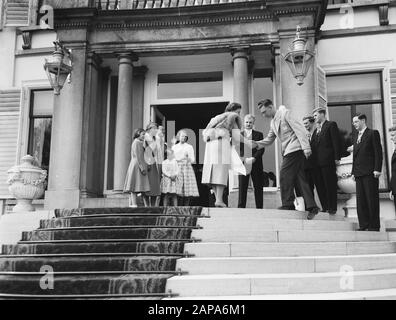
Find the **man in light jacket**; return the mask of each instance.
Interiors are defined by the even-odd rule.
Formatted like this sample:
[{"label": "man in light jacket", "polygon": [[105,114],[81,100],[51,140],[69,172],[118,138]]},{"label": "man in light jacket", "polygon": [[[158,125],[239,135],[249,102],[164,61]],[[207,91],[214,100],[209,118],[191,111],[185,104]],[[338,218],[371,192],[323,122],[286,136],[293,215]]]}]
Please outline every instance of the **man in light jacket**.
[{"label": "man in light jacket", "polygon": [[281,141],[283,161],[280,176],[280,183],[282,202],[281,210],[295,210],[294,203],[295,196],[294,191],[296,185],[298,184],[301,190],[305,203],[306,210],[309,212],[308,216],[308,220],[312,220],[317,214],[319,210],[314,199],[313,193],[306,179],[304,168],[305,159],[310,157],[312,153],[309,141],[305,129],[301,123],[291,116],[291,112],[284,106],[280,106],[277,111],[270,99],[259,102],[258,107],[263,116],[268,118],[272,118],[271,127],[269,132],[266,138],[257,142],[259,148],[271,145],[277,138]]}]

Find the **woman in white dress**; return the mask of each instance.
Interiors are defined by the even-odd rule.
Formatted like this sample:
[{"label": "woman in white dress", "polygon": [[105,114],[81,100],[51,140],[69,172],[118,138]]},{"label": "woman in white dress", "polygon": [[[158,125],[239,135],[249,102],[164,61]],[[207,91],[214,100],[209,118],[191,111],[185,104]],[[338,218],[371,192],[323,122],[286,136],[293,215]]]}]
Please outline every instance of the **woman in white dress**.
[{"label": "woman in white dress", "polygon": [[199,197],[199,193],[196,178],[195,173],[192,166],[195,162],[195,153],[193,147],[187,143],[188,137],[186,131],[182,130],[178,133],[179,143],[173,146],[172,149],[179,166],[179,172],[177,184],[177,195],[182,198],[182,202],[185,207],[190,205],[191,198],[195,197]]},{"label": "woman in white dress", "polygon": [[[224,113],[217,116],[212,119],[204,131],[203,136],[206,146],[203,170],[202,179],[202,183],[211,187],[215,194],[216,200],[215,207],[227,207],[223,200],[223,196],[224,190],[228,184],[229,172],[232,168],[232,142],[243,143],[248,147],[253,148],[252,141],[247,140],[241,135],[240,130],[242,126],[242,121],[240,117],[242,106],[237,103],[230,103],[227,107]],[[242,161],[238,157],[239,165],[242,165]]]}]

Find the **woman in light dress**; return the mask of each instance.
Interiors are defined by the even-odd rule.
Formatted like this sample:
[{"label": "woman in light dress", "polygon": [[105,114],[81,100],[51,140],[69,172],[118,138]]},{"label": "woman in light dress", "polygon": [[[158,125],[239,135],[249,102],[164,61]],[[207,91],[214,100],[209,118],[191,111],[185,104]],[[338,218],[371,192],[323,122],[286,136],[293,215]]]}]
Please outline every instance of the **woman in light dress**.
[{"label": "woman in light dress", "polygon": [[148,166],[148,177],[150,186],[150,190],[147,194],[148,198],[149,206],[154,207],[158,207],[160,202],[161,194],[160,184],[161,180],[160,171],[160,163],[158,163],[159,155],[160,150],[156,141],[156,137],[158,129],[157,123],[150,123],[146,129],[146,133],[144,138],[145,142],[145,149],[144,158]]},{"label": "woman in light dress", "polygon": [[124,193],[130,193],[130,201],[129,206],[136,208],[137,206],[137,194],[142,193],[145,204],[147,207],[147,200],[145,195],[150,189],[149,180],[147,175],[148,171],[147,165],[144,159],[144,145],[143,147],[145,132],[143,129],[137,129],[134,133],[133,137],[133,141],[131,149],[131,161],[128,169],[124,186]]},{"label": "woman in light dress", "polygon": [[231,170],[232,156],[232,142],[242,143],[251,148],[253,147],[252,143],[241,135],[240,131],[242,127],[242,121],[240,117],[242,106],[237,103],[230,103],[227,107],[224,113],[217,116],[212,119],[204,131],[203,136],[206,145],[202,179],[202,183],[209,185],[213,190],[216,198],[215,207],[227,207],[223,200],[223,193],[228,184],[229,171]]},{"label": "woman in light dress", "polygon": [[162,167],[161,191],[164,196],[164,206],[167,207],[171,198],[172,202],[172,206],[178,206],[177,193],[177,180],[179,173],[179,167],[177,162],[174,156],[174,153],[172,149],[167,149],[167,159],[163,162]]},{"label": "woman in light dress", "polygon": [[196,179],[195,173],[192,166],[195,162],[195,153],[192,145],[188,144],[188,136],[185,130],[181,130],[178,134],[179,143],[174,145],[172,149],[179,166],[179,172],[177,184],[177,195],[182,198],[182,205],[189,206],[191,201],[191,198],[195,197],[199,197],[199,192]]}]

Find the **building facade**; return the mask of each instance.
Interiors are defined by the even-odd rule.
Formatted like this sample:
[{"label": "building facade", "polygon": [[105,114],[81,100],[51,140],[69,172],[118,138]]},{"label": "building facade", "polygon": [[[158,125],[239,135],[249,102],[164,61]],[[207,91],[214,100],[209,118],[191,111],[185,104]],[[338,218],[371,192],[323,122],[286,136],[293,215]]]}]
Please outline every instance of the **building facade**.
[{"label": "building facade", "polygon": [[[381,189],[384,195],[388,192],[390,160],[393,150],[386,132],[393,123],[393,107],[396,111],[396,56],[395,52],[396,12],[395,2],[390,0],[366,1],[352,1],[289,0],[283,1],[174,0],[68,1],[3,0],[0,13],[0,105],[0,199],[10,202],[6,182],[6,171],[27,154],[32,154],[40,166],[49,171],[48,188],[42,204],[48,209],[108,206],[123,202],[122,190],[129,161],[133,130],[147,125],[150,120],[165,125],[168,141],[179,129],[188,128],[190,139],[202,164],[204,146],[200,142],[200,132],[214,115],[222,112],[228,103],[234,101],[242,104],[244,114],[251,113],[257,115],[256,128],[266,133],[270,123],[258,114],[257,102],[265,98],[272,99],[277,105],[284,104],[301,118],[319,106],[328,106],[330,119],[338,122],[344,137],[346,150],[352,131],[351,116],[357,112],[365,112],[369,118],[369,126],[380,130],[385,156]],[[72,52],[73,70],[60,95],[54,95],[43,67],[44,59],[50,57],[53,50],[52,43],[57,38]],[[296,26],[301,26],[310,47],[316,55],[302,86],[298,85],[283,58],[296,35]],[[263,160],[265,171],[279,177],[280,160],[279,146],[267,149]],[[264,189],[267,194],[277,193],[278,178]],[[53,17],[53,29],[45,29]],[[196,170],[198,178],[201,167],[198,163]],[[231,178],[231,190],[237,187]]]}]

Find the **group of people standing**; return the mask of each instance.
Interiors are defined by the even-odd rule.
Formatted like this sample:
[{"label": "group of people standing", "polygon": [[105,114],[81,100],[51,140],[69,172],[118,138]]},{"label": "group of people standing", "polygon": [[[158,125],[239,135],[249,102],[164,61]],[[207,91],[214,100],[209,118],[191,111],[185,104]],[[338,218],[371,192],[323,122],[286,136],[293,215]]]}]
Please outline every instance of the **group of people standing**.
[{"label": "group of people standing", "polygon": [[188,137],[187,133],[182,130],[173,141],[172,145],[166,145],[164,137],[164,129],[154,123],[150,123],[145,130],[139,128],[134,132],[131,150],[131,159],[125,181],[124,192],[130,194],[130,207],[138,207],[137,198],[139,193],[142,195],[145,207],[159,206],[161,202],[161,196],[163,196],[163,205],[167,206],[171,204],[174,206],[183,205],[189,206],[191,198],[195,197],[199,197],[198,187],[194,171],[192,165],[195,161],[195,153],[193,147],[187,143]]},{"label": "group of people standing", "polygon": [[[298,195],[303,197],[309,220],[313,220],[320,210],[315,200],[314,189],[316,188],[321,205],[321,211],[334,216],[337,212],[337,196],[338,192],[336,168],[341,159],[341,142],[339,130],[336,122],[327,120],[327,110],[319,107],[301,121],[295,118],[285,106],[275,107],[271,100],[259,101],[258,108],[264,117],[272,119],[269,134],[264,139],[260,132],[253,130],[254,116],[246,115],[244,124],[245,128],[241,131],[232,129],[242,129],[242,122],[239,117],[241,105],[233,103],[228,106],[225,113],[212,119],[205,131],[204,137],[207,144],[204,167],[205,176],[203,182],[211,185],[216,191],[216,206],[221,207],[225,206],[222,201],[223,191],[227,183],[226,173],[232,166],[230,142],[242,146],[240,154],[241,160],[245,165],[252,164],[252,170],[248,174],[239,176],[239,208],[246,208],[246,200],[247,188],[250,176],[253,182],[257,208],[262,208],[262,172],[262,158],[265,147],[273,144],[276,139],[280,140],[283,159],[280,175],[280,187],[282,202],[281,210],[295,210],[295,200]],[[353,138],[353,145],[347,150],[353,154],[353,164],[352,175],[356,182],[357,196],[357,209],[360,227],[360,231],[380,231],[379,204],[379,180],[382,169],[383,155],[379,131],[367,128],[367,116],[363,114],[357,114],[352,120],[357,133]],[[229,160],[220,165],[211,161],[221,155]],[[392,178],[392,199],[396,194],[396,178]],[[249,156],[244,155],[246,148],[251,151]],[[391,161],[396,163],[396,153]],[[396,144],[396,134],[393,135]]]},{"label": "group of people standing", "polygon": [[[321,211],[333,215],[337,214],[337,196],[338,192],[336,168],[341,159],[341,141],[337,123],[327,120],[326,108],[318,108],[299,122],[285,106],[276,108],[270,99],[259,101],[258,108],[263,117],[272,119],[268,137],[253,129],[255,119],[254,115],[246,115],[243,124],[240,117],[242,106],[237,103],[230,103],[224,113],[213,118],[202,134],[206,145],[202,176],[202,183],[208,185],[215,194],[215,207],[227,207],[223,200],[224,192],[228,185],[229,170],[239,171],[239,208],[246,208],[246,196],[250,176],[253,181],[257,208],[263,208],[263,164],[262,159],[265,147],[273,144],[276,139],[280,140],[283,159],[280,174],[280,187],[282,202],[281,210],[295,210],[295,197],[303,197],[309,220],[313,220],[320,210],[315,201],[314,192],[316,187],[321,205]],[[131,161],[126,178],[124,191],[131,193],[130,206],[137,207],[137,194],[142,193],[145,206],[159,206],[162,193],[164,197],[163,205],[181,205],[188,206],[192,197],[199,197],[198,187],[192,164],[196,162],[193,146],[187,143],[188,135],[181,129],[171,146],[167,146],[164,140],[163,128],[159,128],[154,122],[145,129],[136,130],[131,152]],[[352,175],[356,182],[358,217],[361,231],[380,231],[379,206],[379,179],[381,175],[383,158],[379,132],[368,128],[366,115],[359,114],[352,118],[357,133],[353,139],[353,145],[347,150],[353,154],[353,164]],[[392,178],[392,188],[391,197],[396,194],[396,178]],[[235,153],[235,145],[240,146],[237,157]],[[241,170],[241,166],[245,169],[250,166],[250,170]],[[396,153],[391,164],[396,161]],[[396,144],[396,134],[393,135]]]},{"label": "group of people standing", "polygon": [[[311,220],[318,214],[319,210],[314,197],[314,189],[316,188],[322,208],[321,211],[334,216],[337,212],[337,196],[338,192],[336,168],[341,159],[341,144],[339,130],[336,122],[328,121],[325,108],[316,108],[312,114],[303,118],[303,124],[292,116],[291,112],[284,106],[280,106],[277,110],[269,99],[259,102],[259,109],[263,116],[272,119],[270,131],[266,138],[253,143],[260,149],[273,143],[277,137],[281,141],[283,161],[280,176],[282,204],[281,210],[295,210],[294,199],[298,196],[303,196],[309,220]],[[379,131],[367,128],[367,116],[363,114],[357,114],[352,121],[357,133],[353,138],[353,145],[348,148],[349,152],[353,153],[353,160],[352,177],[356,180],[357,203],[357,210],[359,221],[360,231],[380,231],[379,194],[379,180],[382,169],[383,155]]]}]

